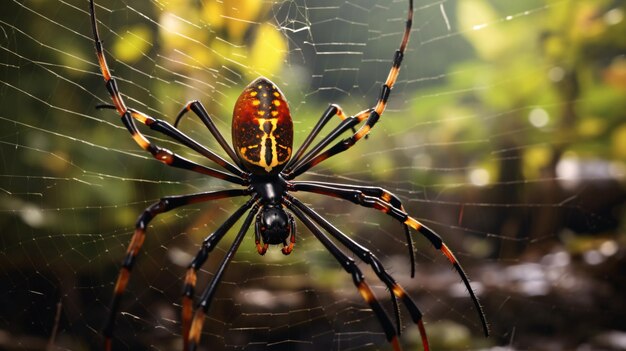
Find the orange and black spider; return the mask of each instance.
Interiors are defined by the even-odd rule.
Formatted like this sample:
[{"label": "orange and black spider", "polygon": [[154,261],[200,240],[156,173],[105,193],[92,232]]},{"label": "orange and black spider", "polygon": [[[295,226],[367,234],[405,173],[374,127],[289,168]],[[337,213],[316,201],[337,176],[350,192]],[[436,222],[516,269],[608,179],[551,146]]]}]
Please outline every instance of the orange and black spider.
[{"label": "orange and black spider", "polygon": [[[200,101],[191,101],[185,105],[172,125],[126,106],[107,64],[98,32],[93,0],[90,0],[91,23],[99,65],[113,104],[98,107],[115,109],[133,138],[139,146],[167,165],[200,173],[242,186],[243,188],[164,197],[144,210],[139,217],[115,286],[108,319],[104,327],[105,349],[111,351],[114,323],[121,297],[128,283],[131,270],[144,241],[148,224],[157,215],[185,205],[226,198],[248,196],[249,200],[203,241],[202,246],[189,266],[184,281],[182,304],[182,333],[184,350],[196,350],[200,341],[202,326],[217,287],[228,264],[234,255],[253,221],[255,222],[255,240],[258,253],[263,256],[270,245],[283,245],[282,253],[287,255],[292,252],[296,239],[296,225],[292,213],[307,227],[352,277],[353,282],[378,319],[388,340],[396,351],[401,349],[398,338],[401,329],[398,311],[398,299],[406,307],[412,320],[418,326],[424,350],[429,349],[421,312],[413,300],[385,269],[373,253],[350,238],[313,210],[293,196],[292,192],[305,191],[344,199],[361,206],[373,208],[383,212],[403,224],[409,247],[413,277],[414,273],[414,257],[409,227],[420,233],[437,249],[441,251],[457,271],[466,287],[476,308],[486,336],[488,331],[485,315],[463,269],[452,252],[437,234],[406,213],[398,197],[383,188],[335,183],[292,180],[315,165],[350,148],[369,133],[384,112],[388,98],[397,79],[400,67],[411,32],[413,13],[413,1],[409,0],[407,20],[400,46],[395,53],[390,71],[375,106],[348,118],[337,104],[330,105],[295,154],[292,152],[293,126],[288,104],[279,88],[265,77],[259,77],[244,89],[234,107],[232,127],[232,148],[225,140]],[[194,309],[193,302],[197,272],[207,259],[208,255],[237,221],[247,212],[244,223]],[[137,129],[136,121],[164,134],[217,163],[223,170],[211,168],[197,164],[151,142]],[[377,276],[389,290],[394,307],[396,327],[378,301],[355,262],[337,247],[328,235],[335,239],[371,267]],[[179,121],[190,110],[205,124],[232,162],[227,161],[177,129]],[[335,116],[340,117],[343,121],[309,151],[305,152],[327,122]],[[353,134],[326,149],[328,145],[349,129],[353,129]],[[354,128],[364,121],[359,130]]]}]

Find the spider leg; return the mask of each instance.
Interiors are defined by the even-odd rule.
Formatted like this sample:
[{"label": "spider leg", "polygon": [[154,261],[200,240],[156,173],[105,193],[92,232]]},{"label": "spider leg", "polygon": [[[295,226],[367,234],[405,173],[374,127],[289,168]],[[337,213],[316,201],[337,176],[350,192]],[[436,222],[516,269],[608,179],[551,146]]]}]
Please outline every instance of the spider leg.
[{"label": "spider leg", "polygon": [[392,66],[385,82],[382,86],[379,99],[367,118],[366,122],[360,127],[358,131],[351,136],[337,143],[327,150],[295,168],[289,179],[293,178],[325,160],[352,147],[354,144],[367,135],[377,122],[384,112],[389,97],[392,89],[397,80],[400,67],[410,35],[412,25],[413,13],[413,0],[409,0],[409,9],[404,34],[399,48],[395,53]]},{"label": "spider leg", "polygon": [[442,252],[453,266],[461,278],[468,292],[479,315],[485,336],[489,336],[489,330],[485,314],[482,307],[469,282],[469,279],[458,261],[452,252],[443,241],[441,237],[433,231],[417,220],[409,216],[405,211],[398,208],[383,200],[366,195],[362,192],[357,190],[342,189],[321,185],[314,186],[300,185],[295,185],[294,190],[300,190],[345,199],[362,206],[376,209],[385,213],[398,221],[407,225],[417,231],[423,236],[428,239],[433,246]]},{"label": "spider leg", "polygon": [[[315,138],[323,128],[332,118],[332,117],[337,116],[343,121],[347,118],[344,113],[342,108],[336,104],[331,104],[324,112],[320,118],[317,123],[296,152],[287,165],[284,171],[285,173],[289,173],[292,168],[301,158],[303,154],[310,145]],[[356,130],[353,125],[352,128],[353,132],[356,133]]]},{"label": "spider leg", "polygon": [[285,179],[289,180],[294,178],[305,171],[304,169],[301,173],[299,170],[302,165],[307,163],[333,141],[337,139],[342,134],[349,129],[354,130],[355,126],[357,125],[367,117],[372,110],[371,108],[358,113],[357,115],[346,118],[327,135],[314,146],[308,153],[303,156],[301,156],[299,161],[290,162],[291,164],[287,169],[283,171]]},{"label": "spider leg", "polygon": [[284,200],[285,205],[296,215],[342,266],[346,272],[350,273],[353,279],[354,284],[363,298],[368,304],[378,319],[382,326],[387,339],[393,346],[394,351],[401,351],[398,339],[398,335],[389,317],[376,298],[370,287],[366,282],[363,274],[356,264],[353,259],[344,254],[299,208],[292,203],[293,197]]},{"label": "spider leg", "polygon": [[287,242],[283,243],[283,247],[281,250],[284,255],[288,255],[291,253],[296,242],[296,225],[295,221],[291,215],[288,215],[289,219],[290,239],[289,243],[287,245]]},{"label": "spider leg", "polygon": [[[241,178],[246,178],[247,174],[212,151],[180,131],[176,126],[172,126],[169,122],[154,118],[144,113],[129,107],[128,110],[134,119],[140,121],[151,129],[162,133],[172,138],[216,163]],[[95,107],[98,109],[116,109],[116,105],[106,104],[100,104]]]},{"label": "spider leg", "polygon": [[429,351],[429,345],[420,310],[408,294],[384,268],[382,264],[378,259],[371,251],[359,244],[339,230],[316,212],[291,195],[286,195],[292,204],[311,218],[325,230],[338,240],[351,251],[357,255],[362,261],[370,265],[373,270],[380,280],[386,285],[390,292],[392,301],[394,301],[394,306],[396,310],[396,323],[399,335],[401,329],[396,298],[400,299],[409,312],[413,321],[418,327],[421,337],[424,350]]},{"label": "spider leg", "polygon": [[[375,197],[384,201],[388,202],[393,206],[405,211],[405,210],[400,200],[397,196],[383,188],[379,187],[350,185],[350,184],[335,183],[312,181],[303,181],[305,182],[295,181],[290,184],[295,184],[294,191],[300,190],[308,186],[314,187],[319,185],[337,188],[361,191],[365,195]],[[407,243],[411,265],[411,277],[415,277],[415,255],[413,241],[409,231],[408,225],[403,223],[403,226]]]},{"label": "spider leg", "polygon": [[137,144],[143,149],[147,151],[156,159],[164,163],[173,167],[185,169],[204,174],[238,184],[245,185],[246,181],[239,177],[222,172],[197,164],[178,155],[167,149],[158,146],[150,142],[137,128],[134,118],[145,124],[154,123],[155,120],[148,116],[143,114],[133,114],[126,106],[117,86],[116,80],[112,76],[107,64],[102,45],[98,32],[94,4],[93,0],[90,0],[90,7],[91,21],[96,51],[101,71],[105,81],[105,85],[112,99],[114,105],[124,124]]},{"label": "spider leg", "polygon": [[340,106],[331,103],[323,113],[317,123],[301,145],[297,151],[288,163],[285,168],[285,173],[288,173],[292,165],[299,161],[302,155],[306,150],[311,143],[321,130],[330,120],[335,115],[339,117],[343,120],[345,119],[344,113]]},{"label": "spider leg", "polygon": [[105,338],[105,350],[111,350],[112,338],[115,320],[121,297],[125,290],[128,282],[133,265],[145,239],[146,230],[149,223],[155,217],[160,214],[182,206],[219,199],[240,196],[244,196],[249,194],[248,189],[231,189],[226,190],[193,194],[188,195],[163,197],[157,202],[147,207],[137,220],[134,233],[127,249],[116,283],[108,317],[104,327],[103,333]]},{"label": "spider leg", "polygon": [[[236,211],[214,232],[205,238],[200,249],[187,269],[183,290],[182,310],[183,350],[188,350],[189,335],[191,324],[193,299],[197,278],[197,273],[207,259],[209,254],[230,229],[240,218],[257,200],[255,196],[244,204]],[[256,212],[256,207],[252,212]]]},{"label": "spider leg", "polygon": [[174,125],[176,128],[181,119],[187,112],[192,111],[206,126],[222,148],[229,156],[233,162],[235,162],[240,168],[244,168],[239,159],[230,145],[226,141],[216,126],[208,112],[199,100],[192,100],[187,103],[179,113],[176,118]]},{"label": "spider leg", "polygon": [[[258,209],[258,205],[255,205],[246,217],[240,230],[230,248],[224,257],[208,287],[204,291],[202,295],[192,322],[188,336],[188,350],[193,351],[197,350],[200,340],[203,323],[210,306],[214,294],[227,266],[232,259],[247,232]],[[248,206],[246,210],[257,200],[252,198],[245,206]]]},{"label": "spider leg", "polygon": [[255,223],[255,243],[257,250],[258,254],[262,256],[266,253],[269,247],[268,243],[261,244],[262,240],[260,233],[261,223],[260,219],[257,218],[256,222]]}]

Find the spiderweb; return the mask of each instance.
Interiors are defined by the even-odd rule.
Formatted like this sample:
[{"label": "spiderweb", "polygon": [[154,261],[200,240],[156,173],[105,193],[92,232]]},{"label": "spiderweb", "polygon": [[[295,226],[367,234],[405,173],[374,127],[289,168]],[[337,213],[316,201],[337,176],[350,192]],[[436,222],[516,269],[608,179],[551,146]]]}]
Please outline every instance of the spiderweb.
[{"label": "spiderweb", "polygon": [[[382,186],[399,196],[408,212],[442,235],[468,272],[492,327],[492,338],[482,338],[479,319],[462,284],[443,256],[416,234],[417,273],[413,279],[401,226],[382,213],[318,195],[295,194],[376,255],[421,307],[433,349],[626,349],[624,254],[624,187],[626,151],[624,9],[623,1],[539,1],[513,2],[416,0],[412,37],[386,112],[367,139],[343,154],[314,167],[302,179]],[[86,0],[31,1],[11,0],[0,4],[0,350],[80,350],[101,348],[100,336],[118,270],[139,213],[162,196],[228,188],[224,182],[162,165],[137,147],[113,111],[93,109],[96,104],[110,103],[95,57]],[[407,6],[405,0],[327,1],[177,1],[97,1],[99,24],[109,64],[129,106],[171,123],[184,103],[197,98],[205,104],[228,141],[233,103],[245,85],[261,74],[268,77],[286,93],[294,120],[295,146],[300,144],[329,103],[339,103],[349,115],[374,105],[403,32]],[[390,350],[382,329],[344,271],[300,223],[295,251],[287,257],[274,247],[263,257],[257,255],[251,230],[228,269],[205,323],[201,342],[207,350]],[[180,349],[180,303],[184,272],[203,240],[244,201],[221,200],[168,212],[153,219],[118,315],[113,349]],[[241,220],[212,254],[199,275],[198,290],[209,283]],[[221,151],[200,121],[187,115],[180,129],[212,150]],[[420,349],[419,332],[402,309],[404,349]],[[146,131],[153,141],[195,161],[211,165],[201,157],[158,134]],[[389,314],[393,313],[386,289],[365,264],[358,263]]]}]

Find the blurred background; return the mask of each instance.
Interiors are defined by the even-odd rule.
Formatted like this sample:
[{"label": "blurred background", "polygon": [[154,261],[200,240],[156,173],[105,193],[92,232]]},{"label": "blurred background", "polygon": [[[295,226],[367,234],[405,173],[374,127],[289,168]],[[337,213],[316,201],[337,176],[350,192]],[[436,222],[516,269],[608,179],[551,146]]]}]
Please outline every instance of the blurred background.
[{"label": "blurred background", "polygon": [[[472,0],[415,0],[415,16],[411,40],[387,110],[366,141],[310,170],[301,179],[384,186],[400,197],[407,211],[440,234],[462,262],[485,309],[492,335],[484,339],[476,312],[458,276],[443,256],[415,232],[417,271],[412,279],[402,226],[382,213],[319,195],[295,194],[346,233],[373,251],[420,305],[433,350],[626,350],[626,206],[626,2],[617,0],[508,1]],[[7,0],[0,6],[0,350],[101,350],[100,333],[121,262],[140,211],[163,196],[229,188],[230,184],[198,174],[166,167],[138,148],[114,112],[93,107],[110,101],[95,57],[86,0]],[[329,103],[339,103],[349,115],[374,105],[403,32],[408,2],[401,0],[316,1],[304,0],[214,0],[101,1],[96,6],[107,58],[128,105],[170,123],[187,100],[198,99],[204,103],[228,141],[234,101],[249,82],[262,74],[277,84],[288,98],[294,121],[295,146],[302,142]],[[264,258],[256,254],[252,230],[229,267],[210,310],[202,335],[203,350],[390,350],[380,326],[347,275],[301,223],[296,248],[289,257],[272,247]],[[180,348],[180,303],[184,271],[205,238],[245,200],[235,199],[190,206],[158,216],[153,222],[119,311],[114,350],[170,350]],[[210,257],[199,276],[199,290],[208,283],[234,236],[234,228]],[[214,150],[221,151],[200,121],[190,115],[181,122],[182,131]],[[211,167],[210,161],[145,128],[152,141]],[[421,349],[417,329],[403,309],[403,346],[408,350]],[[366,265],[360,265],[389,314],[393,313],[388,293]],[[339,122],[331,120],[326,132]]]}]

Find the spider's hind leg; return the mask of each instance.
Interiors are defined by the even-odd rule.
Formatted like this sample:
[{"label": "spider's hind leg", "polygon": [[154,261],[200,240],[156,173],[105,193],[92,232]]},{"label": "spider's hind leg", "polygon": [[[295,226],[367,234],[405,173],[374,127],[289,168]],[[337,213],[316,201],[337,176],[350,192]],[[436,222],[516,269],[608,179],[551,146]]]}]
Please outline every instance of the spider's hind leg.
[{"label": "spider's hind leg", "polygon": [[[301,165],[306,163],[318,154],[329,144],[350,128],[356,134],[355,126],[367,118],[372,109],[367,109],[358,113],[353,116],[347,117],[339,105],[335,104],[331,104],[322,115],[317,123],[283,171],[287,179],[292,179],[300,173],[294,173]],[[304,156],[304,153],[328,121],[336,115],[343,121],[321,140]]]},{"label": "spider's hind leg", "polygon": [[204,239],[201,247],[187,269],[183,288],[182,307],[182,322],[183,350],[187,351],[192,318],[193,300],[197,279],[197,273],[208,258],[209,254],[226,234],[228,231],[240,218],[256,201],[256,196],[249,200],[237,210],[211,234]]},{"label": "spider's hind leg", "polygon": [[392,344],[394,351],[402,351],[398,339],[398,334],[393,325],[389,317],[375,296],[369,285],[366,282],[363,274],[356,264],[354,260],[341,251],[301,210],[300,207],[291,202],[293,198],[284,201],[286,205],[305,225],[335,258],[348,273],[352,276],[354,284],[365,301],[373,311],[383,328],[387,340]]},{"label": "spider's hind leg", "polygon": [[[215,292],[228,265],[231,261],[249,228],[256,212],[258,211],[258,205],[254,205],[246,217],[238,233],[225,256],[222,260],[209,285],[204,291],[202,295],[189,329],[188,334],[184,335],[184,351],[193,351],[197,350],[200,340],[202,328],[206,315],[209,309]],[[256,202],[256,198],[252,198],[237,212],[238,216],[228,227],[232,226],[236,220]],[[228,231],[225,228],[224,232]]]},{"label": "spider's hind leg", "polygon": [[484,311],[478,299],[469,282],[469,279],[459,262],[440,236],[422,223],[410,216],[402,209],[395,207],[391,203],[375,197],[365,195],[363,192],[353,189],[343,189],[322,185],[301,187],[299,190],[311,192],[344,199],[364,207],[374,208],[388,215],[398,221],[414,229],[429,241],[435,249],[440,250],[443,255],[447,258],[460,277],[468,292],[478,314],[485,336],[489,336],[489,329]]},{"label": "spider's hind leg", "polygon": [[400,334],[401,327],[397,303],[397,299],[400,299],[409,312],[412,320],[418,327],[421,337],[424,350],[429,350],[429,345],[422,318],[422,313],[415,303],[407,293],[384,268],[382,264],[372,252],[359,244],[346,235],[313,210],[305,205],[297,199],[289,195],[288,198],[296,209],[304,213],[340,242],[364,262],[370,265],[372,269],[378,277],[386,286],[389,290],[396,314],[397,333]]},{"label": "spider's hind leg", "polygon": [[103,332],[105,339],[105,350],[108,351],[112,349],[112,339],[114,328],[115,320],[122,296],[128,283],[133,266],[144,242],[148,225],[156,216],[160,214],[182,206],[218,199],[246,195],[248,191],[244,190],[233,189],[227,190],[201,193],[179,196],[171,196],[165,197],[145,209],[138,219],[136,224],[134,233],[128,247],[116,282],[108,316],[104,328]]},{"label": "spider's hind leg", "polygon": [[[400,199],[395,195],[389,191],[381,187],[369,186],[361,186],[348,184],[313,181],[292,181],[290,190],[297,191],[314,191],[311,189],[321,189],[321,193],[326,187],[351,190],[360,192],[364,195],[374,197],[391,204],[391,205],[404,211],[403,205]],[[415,254],[413,240],[410,234],[408,225],[403,223],[403,227],[408,248],[411,267],[411,277],[415,277]],[[332,190],[324,194],[333,196]]]}]

